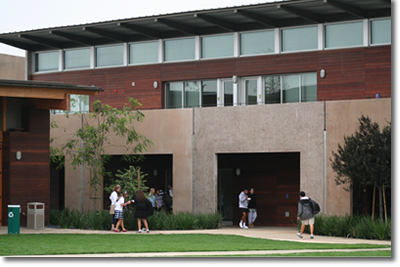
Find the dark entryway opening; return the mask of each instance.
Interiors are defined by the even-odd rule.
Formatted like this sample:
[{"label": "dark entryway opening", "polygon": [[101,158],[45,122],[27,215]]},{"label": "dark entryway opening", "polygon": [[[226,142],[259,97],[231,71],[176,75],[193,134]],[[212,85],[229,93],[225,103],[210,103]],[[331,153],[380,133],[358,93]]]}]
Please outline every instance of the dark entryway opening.
[{"label": "dark entryway opening", "polygon": [[[122,156],[118,155],[113,156],[105,165],[106,172],[111,172],[111,177],[115,178],[115,174],[118,174],[117,170],[125,171],[123,169],[129,169],[130,165],[137,167],[138,165],[141,169],[141,173],[142,172],[148,175],[145,178],[147,187],[161,190],[164,192],[168,192],[168,185],[171,185],[173,188],[172,165],[173,156],[170,154],[166,155],[145,155],[144,160],[133,164],[122,160]],[[103,208],[108,209],[110,205],[109,195],[107,192],[103,192]],[[104,177],[104,187],[110,186],[110,177]]]},{"label": "dark entryway opening", "polygon": [[63,210],[65,207],[65,170],[64,166],[58,166],[60,165],[52,162],[51,161],[50,168],[50,209],[54,209]]},{"label": "dark entryway opening", "polygon": [[294,152],[292,153],[249,153],[227,154],[218,154],[218,208],[223,214],[228,224],[238,225],[240,219],[240,215],[238,205],[238,196],[243,189],[253,187],[257,198],[257,218],[254,224],[261,226],[293,226],[297,225],[297,204],[299,199],[300,185],[300,152]]}]

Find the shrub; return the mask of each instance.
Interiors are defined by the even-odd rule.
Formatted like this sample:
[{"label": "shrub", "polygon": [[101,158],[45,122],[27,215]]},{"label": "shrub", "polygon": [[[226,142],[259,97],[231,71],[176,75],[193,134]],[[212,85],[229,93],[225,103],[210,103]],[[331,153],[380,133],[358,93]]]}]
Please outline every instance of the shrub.
[{"label": "shrub", "polygon": [[72,211],[70,215],[71,217],[71,226],[78,229],[85,229],[87,226],[87,221],[86,217],[84,213],[81,213],[77,211]]},{"label": "shrub", "polygon": [[174,226],[175,226],[177,230],[188,230],[195,229],[196,224],[196,220],[195,216],[191,213],[187,212],[180,212],[174,216],[170,216],[170,217],[174,217]]},{"label": "shrub", "polygon": [[71,226],[73,218],[71,214],[71,211],[67,208],[65,209],[59,213],[58,221],[58,225],[62,228],[69,228]]}]

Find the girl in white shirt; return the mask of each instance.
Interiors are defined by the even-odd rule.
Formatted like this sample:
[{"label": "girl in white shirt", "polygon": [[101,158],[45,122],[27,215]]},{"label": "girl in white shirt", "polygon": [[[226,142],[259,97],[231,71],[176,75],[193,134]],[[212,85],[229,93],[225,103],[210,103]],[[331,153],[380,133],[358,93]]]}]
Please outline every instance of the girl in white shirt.
[{"label": "girl in white shirt", "polygon": [[122,228],[122,232],[127,232],[127,231],[124,226],[123,219],[123,207],[133,202],[131,201],[129,201],[125,203],[125,199],[129,196],[128,195],[126,191],[124,193],[120,194],[120,195],[116,202],[115,209],[115,219],[118,219],[118,221],[114,230],[116,232],[120,232],[118,229],[120,225]]},{"label": "girl in white shirt", "polygon": [[109,214],[113,215],[112,216],[111,223],[111,230],[114,231],[115,221],[116,223],[115,214],[115,208],[116,202],[118,198],[119,193],[121,189],[121,186],[119,185],[115,185],[115,186],[112,193],[111,193],[109,198],[111,202]]}]

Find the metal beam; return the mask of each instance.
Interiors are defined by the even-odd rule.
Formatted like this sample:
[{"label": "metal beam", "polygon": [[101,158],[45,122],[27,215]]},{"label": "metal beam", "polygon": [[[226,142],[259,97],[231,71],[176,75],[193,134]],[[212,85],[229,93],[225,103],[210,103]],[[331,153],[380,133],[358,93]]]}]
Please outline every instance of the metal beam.
[{"label": "metal beam", "polygon": [[89,40],[91,39],[81,37],[76,35],[64,32],[58,31],[49,31],[49,33],[58,36],[63,37],[67,39],[76,43],[78,43],[84,45],[88,45],[90,46],[94,44]]},{"label": "metal beam", "polygon": [[278,27],[279,26],[276,20],[271,19],[265,16],[256,14],[248,11],[237,9],[233,12],[243,16],[251,19],[265,26],[272,28]]},{"label": "metal beam", "polygon": [[174,22],[170,20],[162,19],[155,19],[155,22],[158,22],[168,26],[182,32],[186,34],[193,35],[198,35],[197,29],[193,27],[186,25]]},{"label": "metal beam", "polygon": [[382,2],[386,4],[391,6],[391,0],[379,0]]},{"label": "metal beam", "polygon": [[194,18],[195,17],[199,18],[205,21],[213,24],[225,30],[227,30],[233,32],[237,30],[236,26],[233,24],[229,22],[219,19],[207,15],[201,14],[194,14]]},{"label": "metal beam", "polygon": [[329,5],[333,7],[341,10],[346,12],[359,18],[367,18],[367,12],[359,8],[342,3],[335,0],[323,0],[324,3]]},{"label": "metal beam", "polygon": [[281,9],[289,13],[291,13],[309,21],[318,23],[322,22],[320,16],[316,14],[303,10],[298,9],[290,6],[288,5],[277,5],[277,9]]},{"label": "metal beam", "polygon": [[34,36],[29,35],[25,34],[20,34],[19,37],[33,41],[48,47],[53,48],[59,49],[63,48],[62,45],[58,42],[50,40],[45,38]]},{"label": "metal beam", "polygon": [[146,27],[135,25],[124,23],[117,23],[117,27],[118,26],[131,30],[140,34],[154,39],[158,39],[162,37],[161,36],[160,33],[154,30],[150,29]]},{"label": "metal beam", "polygon": [[21,43],[22,42],[13,41],[6,39],[0,37],[0,42],[5,44],[8,45],[25,50],[29,51],[33,51],[32,46]]},{"label": "metal beam", "polygon": [[82,29],[85,31],[91,32],[103,37],[105,37],[111,40],[119,42],[126,42],[127,40],[122,36],[113,32],[105,30],[95,28],[91,27],[83,27]]}]

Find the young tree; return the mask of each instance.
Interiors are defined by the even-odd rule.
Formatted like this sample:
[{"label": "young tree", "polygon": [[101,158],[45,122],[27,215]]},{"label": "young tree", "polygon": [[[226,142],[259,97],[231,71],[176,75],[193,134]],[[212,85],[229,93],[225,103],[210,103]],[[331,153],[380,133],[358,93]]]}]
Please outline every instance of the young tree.
[{"label": "young tree", "polygon": [[[144,114],[135,107],[142,106],[138,101],[132,98],[128,98],[129,103],[121,109],[117,109],[105,104],[98,100],[93,103],[90,113],[85,114],[81,112],[74,113],[80,115],[82,120],[82,125],[72,133],[72,137],[63,145],[61,149],[51,149],[52,159],[57,160],[59,155],[69,156],[71,160],[71,165],[75,167],[81,165],[85,166],[91,170],[90,184],[91,192],[95,194],[94,201],[94,207],[97,208],[96,203],[97,193],[102,183],[102,178],[105,173],[104,165],[112,156],[106,153],[106,148],[114,146],[122,147],[126,152],[125,157],[131,160],[141,156],[143,151],[147,150],[147,146],[153,143],[148,139],[137,132],[133,124],[135,121],[142,122],[144,118]],[[124,145],[119,145],[112,143],[111,137],[118,137],[124,139]]]},{"label": "young tree", "polygon": [[[354,135],[348,136],[344,136],[344,145],[338,144],[338,148],[337,152],[332,151],[332,158],[330,158],[332,169],[336,172],[335,185],[347,184],[349,185],[345,190],[351,189],[353,184],[356,182],[362,185],[372,185],[378,189],[379,195],[379,203],[382,204],[382,199],[384,187],[390,187],[391,183],[391,123],[380,131],[378,123],[372,122],[369,117],[362,115],[359,121],[360,123],[359,128]],[[383,212],[382,205],[380,205],[380,216],[383,220]]]}]

